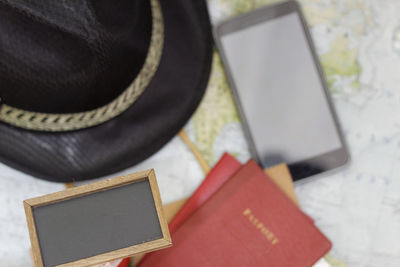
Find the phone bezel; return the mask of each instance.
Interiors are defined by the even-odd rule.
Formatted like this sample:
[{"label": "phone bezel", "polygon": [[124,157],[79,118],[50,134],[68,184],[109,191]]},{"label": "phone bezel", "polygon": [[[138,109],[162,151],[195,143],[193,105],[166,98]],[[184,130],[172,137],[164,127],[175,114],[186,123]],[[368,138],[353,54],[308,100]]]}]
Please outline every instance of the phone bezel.
[{"label": "phone bezel", "polygon": [[[302,28],[315,65],[317,69],[323,91],[329,107],[341,145],[339,149],[293,163],[288,165],[293,177],[293,181],[309,177],[327,171],[335,169],[344,165],[349,162],[350,158],[343,134],[331,99],[329,93],[323,70],[317,57],[311,35],[304,17],[302,13],[300,5],[295,1],[288,1],[267,6],[238,16],[223,22],[213,28],[214,39],[222,61],[229,84],[232,89],[232,93],[243,125],[245,135],[248,141],[251,154],[259,164],[262,164],[241,104],[237,88],[234,81],[228,62],[221,39],[225,35],[235,32],[253,25],[279,17],[293,12],[297,13],[301,21]],[[265,168],[271,166],[261,166]]]}]

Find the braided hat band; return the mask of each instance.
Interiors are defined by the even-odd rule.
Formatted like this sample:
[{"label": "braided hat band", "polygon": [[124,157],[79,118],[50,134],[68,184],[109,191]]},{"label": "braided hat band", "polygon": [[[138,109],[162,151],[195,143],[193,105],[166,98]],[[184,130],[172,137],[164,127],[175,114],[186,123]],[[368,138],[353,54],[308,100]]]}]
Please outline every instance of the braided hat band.
[{"label": "braided hat band", "polygon": [[52,132],[76,130],[91,127],[103,123],[117,116],[129,108],[146,89],[157,69],[161,58],[163,48],[164,36],[164,26],[161,8],[160,4],[158,0],[151,0],[152,20],[152,31],[149,49],[142,68],[137,76],[128,88],[123,91],[118,97],[111,102],[101,107],[89,111],[74,113],[67,113],[59,114],[34,112],[20,109],[4,104],[0,104],[0,121],[22,128],[30,130],[47,131]]}]

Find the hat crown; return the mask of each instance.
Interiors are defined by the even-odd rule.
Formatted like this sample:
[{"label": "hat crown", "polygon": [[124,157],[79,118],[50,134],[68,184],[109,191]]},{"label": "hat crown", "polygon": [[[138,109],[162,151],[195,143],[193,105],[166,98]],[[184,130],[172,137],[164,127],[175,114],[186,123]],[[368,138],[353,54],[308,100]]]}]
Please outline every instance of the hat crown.
[{"label": "hat crown", "polygon": [[0,96],[3,102],[14,107],[31,111],[53,113],[70,113],[91,110],[109,103],[125,90],[138,74],[145,60],[151,37],[152,20],[150,4],[148,0],[124,0],[120,1],[96,0],[71,0],[67,1],[41,0],[0,0]]}]

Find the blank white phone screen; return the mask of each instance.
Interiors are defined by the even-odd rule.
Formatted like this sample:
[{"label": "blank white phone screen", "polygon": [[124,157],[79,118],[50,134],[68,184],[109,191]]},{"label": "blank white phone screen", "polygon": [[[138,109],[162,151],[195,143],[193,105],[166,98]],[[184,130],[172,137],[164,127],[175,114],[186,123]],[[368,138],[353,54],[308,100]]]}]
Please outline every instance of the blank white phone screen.
[{"label": "blank white phone screen", "polygon": [[242,109],[248,124],[251,135],[259,157],[263,166],[280,162],[293,163],[308,159],[341,148],[341,142],[324,91],[323,87],[298,14],[294,12],[274,19],[262,22],[222,36],[222,44],[230,71],[238,93]]}]

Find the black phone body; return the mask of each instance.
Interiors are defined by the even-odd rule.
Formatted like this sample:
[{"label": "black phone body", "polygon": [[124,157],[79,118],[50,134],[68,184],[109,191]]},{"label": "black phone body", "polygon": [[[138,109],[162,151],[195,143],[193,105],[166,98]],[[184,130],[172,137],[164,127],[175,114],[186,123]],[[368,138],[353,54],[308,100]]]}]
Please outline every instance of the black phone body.
[{"label": "black phone body", "polygon": [[288,1],[256,10],[221,23],[214,28],[214,36],[236,104],[238,108],[252,155],[264,168],[283,162],[287,163],[294,180],[298,180],[345,165],[350,158],[329,93],[322,69],[315,51],[314,46],[299,4],[295,1]]}]

